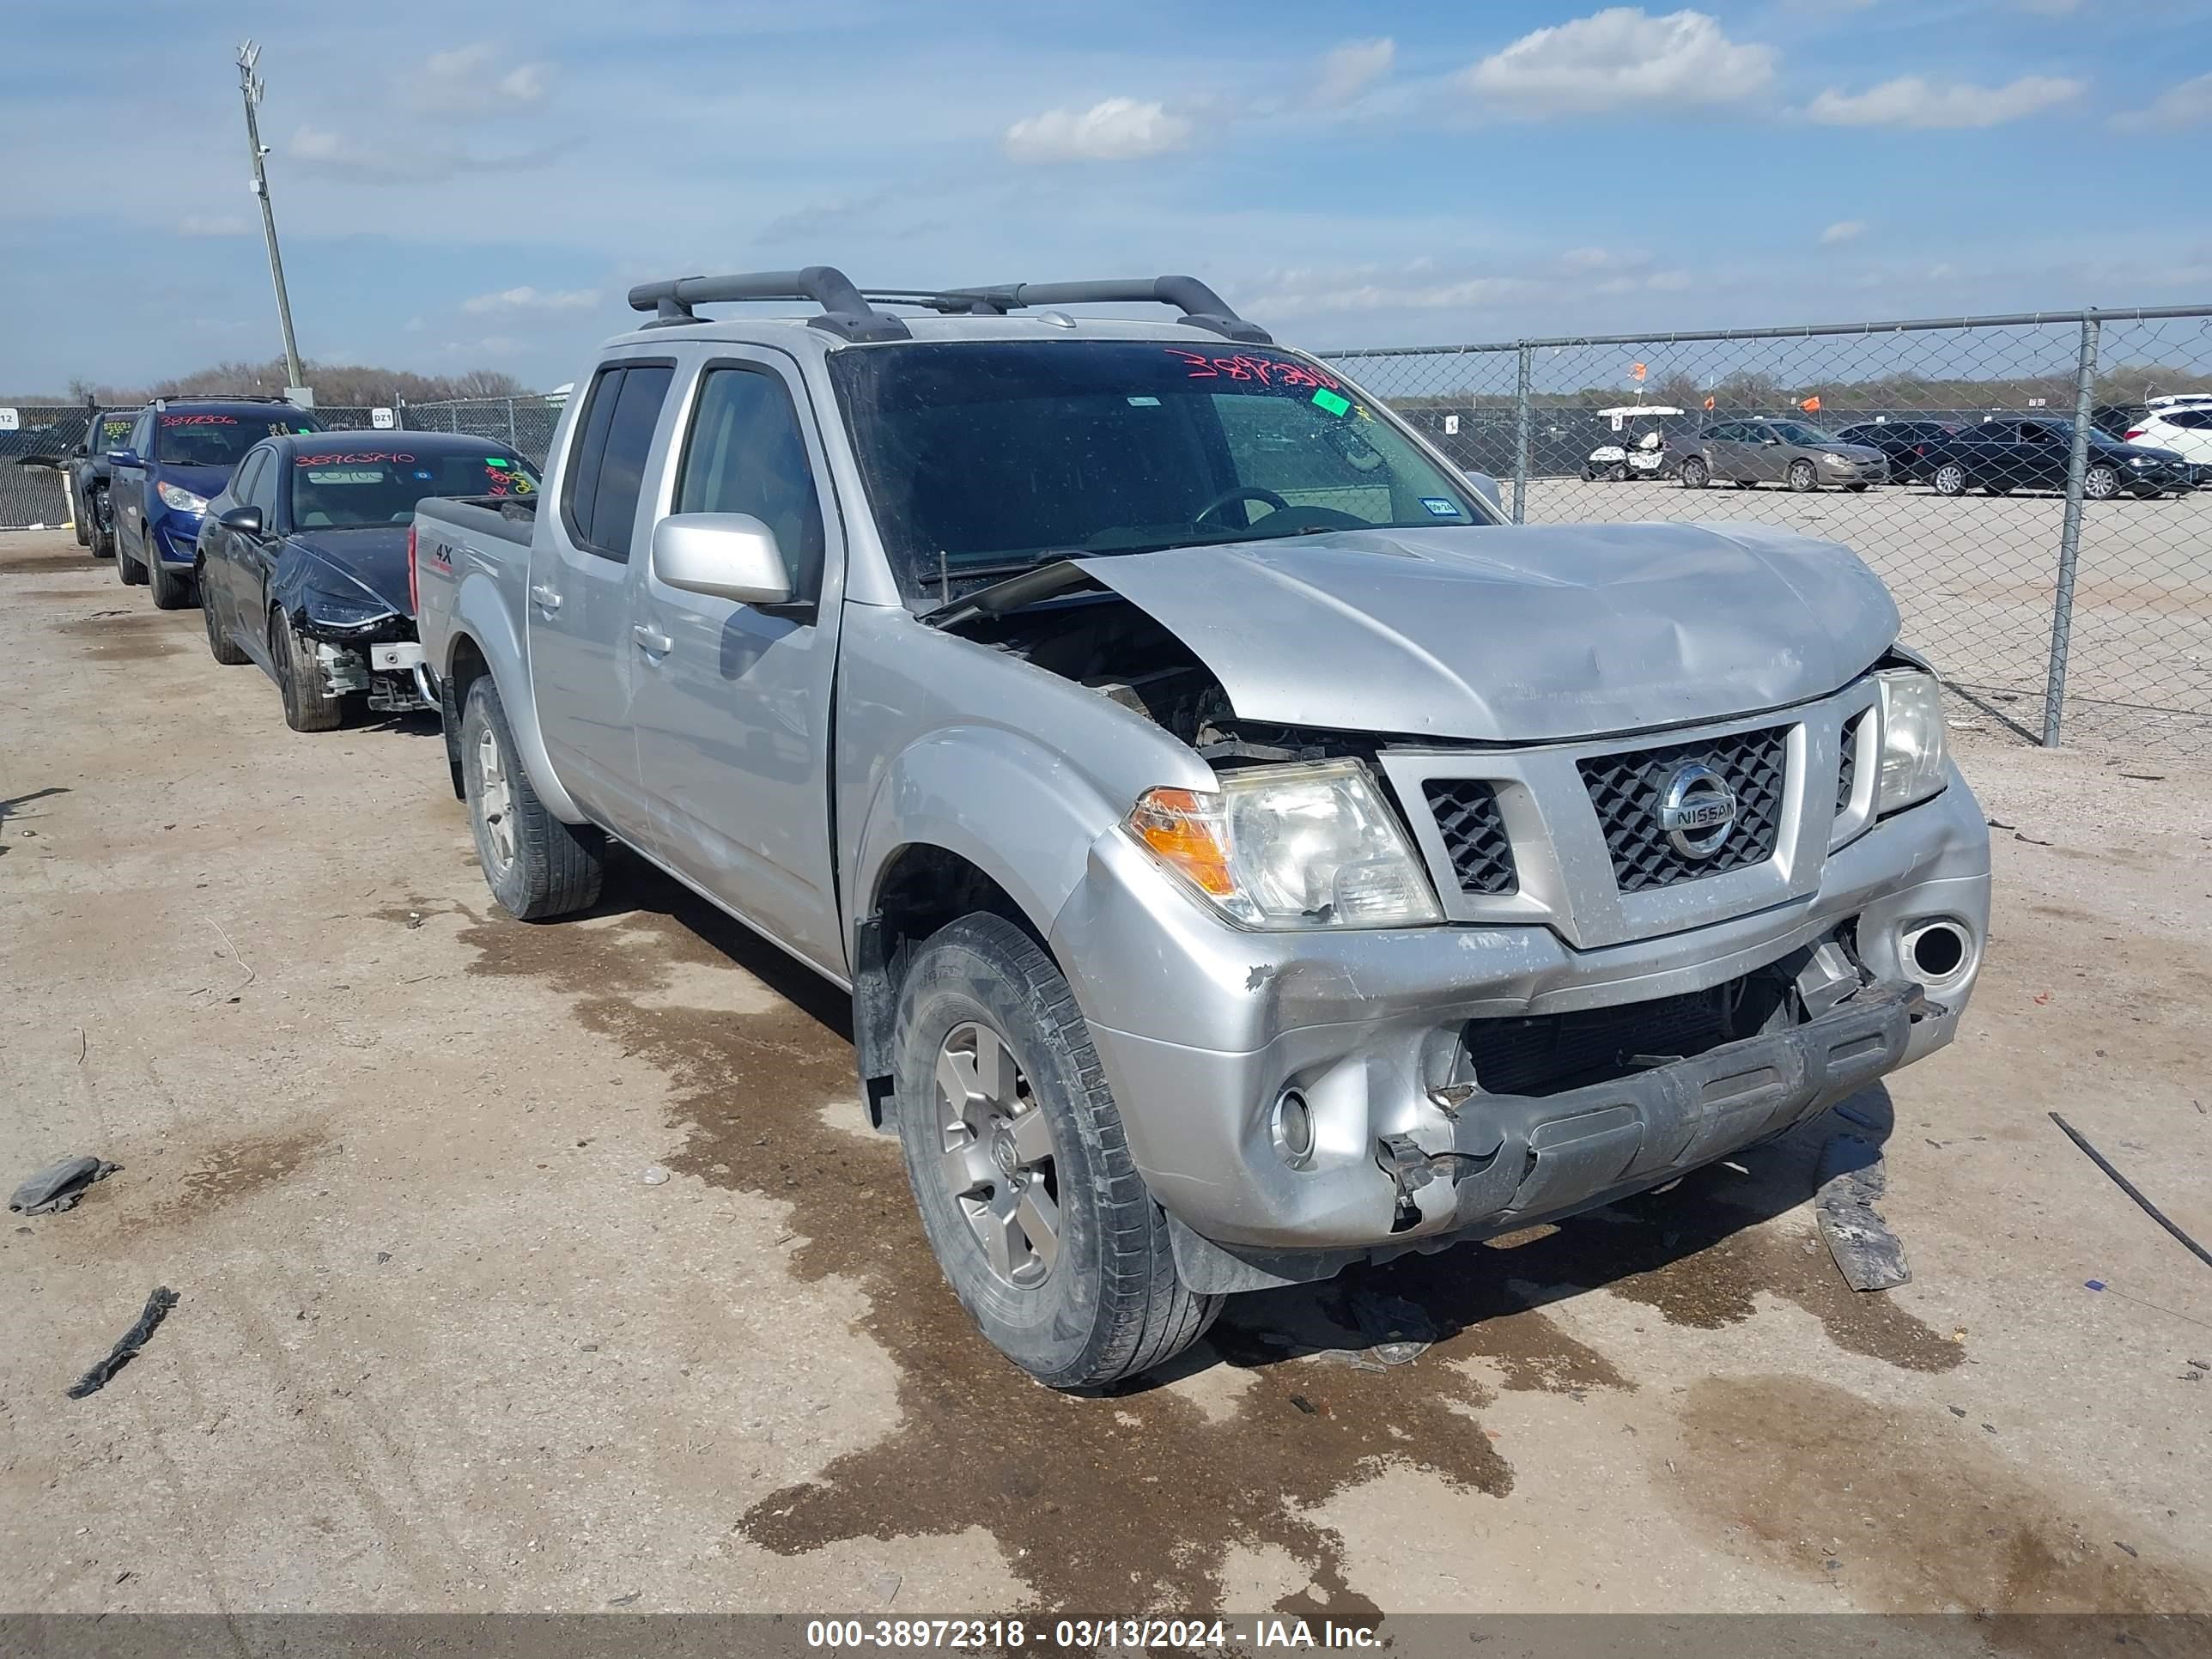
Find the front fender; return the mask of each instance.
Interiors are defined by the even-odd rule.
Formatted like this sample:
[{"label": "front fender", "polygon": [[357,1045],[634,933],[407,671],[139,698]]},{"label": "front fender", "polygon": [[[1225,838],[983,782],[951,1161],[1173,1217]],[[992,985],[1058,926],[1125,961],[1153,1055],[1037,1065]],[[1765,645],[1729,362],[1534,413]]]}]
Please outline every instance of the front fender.
[{"label": "front fender", "polygon": [[900,850],[919,843],[941,848],[974,864],[1007,893],[1042,936],[1049,936],[1058,912],[1085,877],[1091,843],[1118,821],[1119,810],[1062,757],[1024,735],[996,726],[963,726],[938,730],[909,746],[885,769],[870,805],[859,845],[859,866],[852,889],[860,915],[872,915],[884,873]]},{"label": "front fender", "polygon": [[583,824],[589,820],[568,794],[556,775],[545,748],[532,693],[525,638],[502,598],[494,574],[471,572],[460,580],[449,616],[447,637],[438,670],[442,684],[449,684],[462,640],[469,641],[486,660],[526,775],[547,811],[565,823]]}]

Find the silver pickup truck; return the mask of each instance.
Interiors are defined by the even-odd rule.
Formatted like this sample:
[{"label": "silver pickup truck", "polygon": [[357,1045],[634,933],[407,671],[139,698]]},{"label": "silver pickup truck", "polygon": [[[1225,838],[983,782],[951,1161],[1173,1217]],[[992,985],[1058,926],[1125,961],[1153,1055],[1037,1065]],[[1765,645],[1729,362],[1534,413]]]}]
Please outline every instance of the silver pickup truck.
[{"label": "silver pickup truck", "polygon": [[[835,270],[647,283],[629,296],[653,320],[608,343],[564,415],[535,501],[423,502],[414,529],[420,628],[453,772],[493,893],[518,918],[552,918],[592,903],[611,838],[696,890],[852,994],[860,1089],[877,1124],[898,1134],[926,1233],[952,1287],[992,1343],[1048,1384],[1094,1387],[1155,1365],[1200,1335],[1226,1293],[1326,1278],[1354,1263],[1500,1234],[1653,1188],[1797,1123],[1951,1039],[1981,963],[1989,901],[1985,820],[1946,751],[1941,693],[1880,580],[1847,549],[1751,525],[1508,525],[1490,480],[1468,477],[1337,369],[1281,347],[1192,278],[863,294]],[[698,317],[694,305],[763,300],[818,307],[801,318]],[[1074,317],[1061,307],[1165,305],[1160,322]]]}]

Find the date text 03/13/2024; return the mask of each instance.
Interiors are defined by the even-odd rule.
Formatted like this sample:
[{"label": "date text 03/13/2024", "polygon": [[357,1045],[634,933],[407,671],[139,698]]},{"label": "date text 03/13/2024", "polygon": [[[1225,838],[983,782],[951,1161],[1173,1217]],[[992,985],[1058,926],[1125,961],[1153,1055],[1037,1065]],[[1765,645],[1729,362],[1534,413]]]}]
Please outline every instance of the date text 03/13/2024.
[{"label": "date text 03/13/2024", "polygon": [[1291,1619],[1260,1619],[1248,1625],[1240,1620],[1120,1618],[1116,1619],[1060,1619],[1048,1626],[1009,1619],[817,1620],[806,1624],[806,1643],[811,1648],[970,1650],[1041,1647],[1090,1651],[1112,1648],[1139,1648],[1179,1651],[1204,1651],[1234,1645],[1250,1648],[1361,1650],[1380,1646],[1381,1634],[1372,1627]]}]

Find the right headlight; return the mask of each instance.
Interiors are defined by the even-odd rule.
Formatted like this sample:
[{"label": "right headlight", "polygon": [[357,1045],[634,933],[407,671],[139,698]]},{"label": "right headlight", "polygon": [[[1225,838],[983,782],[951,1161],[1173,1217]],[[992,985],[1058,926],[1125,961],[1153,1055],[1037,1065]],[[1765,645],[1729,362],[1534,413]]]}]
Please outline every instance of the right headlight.
[{"label": "right headlight", "polygon": [[1443,918],[1428,878],[1391,809],[1360,762],[1344,760],[1244,769],[1224,775],[1217,791],[1154,788],[1139,799],[1124,821],[1127,831],[1171,873],[1238,926],[1263,930],[1395,927],[1436,923]]},{"label": "right headlight", "polygon": [[1880,692],[1881,746],[1875,812],[1887,813],[1930,797],[1945,787],[1947,751],[1941,684],[1933,675],[1917,670],[1889,670],[1875,676]]}]

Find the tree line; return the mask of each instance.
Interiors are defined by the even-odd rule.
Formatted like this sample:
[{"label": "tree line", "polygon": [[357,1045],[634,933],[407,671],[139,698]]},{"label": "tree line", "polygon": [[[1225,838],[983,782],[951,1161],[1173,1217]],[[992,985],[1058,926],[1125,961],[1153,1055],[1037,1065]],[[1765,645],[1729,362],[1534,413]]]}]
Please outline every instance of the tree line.
[{"label": "tree line", "polygon": [[[492,398],[532,395],[529,388],[510,374],[489,368],[474,368],[457,374],[440,375],[374,367],[309,362],[302,367],[319,404],[332,406],[389,406],[398,402],[421,403],[460,398]],[[96,382],[81,377],[71,380],[66,397],[17,397],[15,404],[99,402],[110,406],[136,405],[155,398],[235,395],[282,396],[289,382],[285,362],[281,357],[258,362],[221,362],[179,376],[137,386]]]}]

